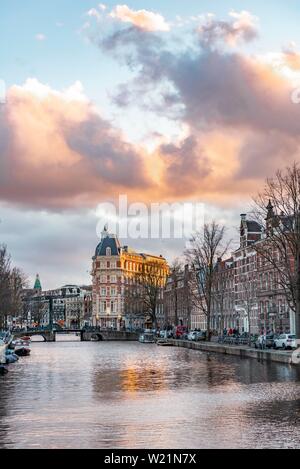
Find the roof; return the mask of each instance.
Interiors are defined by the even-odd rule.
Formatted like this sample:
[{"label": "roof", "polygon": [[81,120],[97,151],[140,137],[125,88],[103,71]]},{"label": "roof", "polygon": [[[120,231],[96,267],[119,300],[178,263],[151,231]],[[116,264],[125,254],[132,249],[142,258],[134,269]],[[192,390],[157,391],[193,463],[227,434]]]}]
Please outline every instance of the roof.
[{"label": "roof", "polygon": [[34,290],[42,290],[41,284],[39,276],[39,273],[38,275],[37,273],[36,278],[34,286]]},{"label": "roof", "polygon": [[262,227],[258,222],[249,220],[251,221],[247,221],[247,228],[248,232],[262,233]]},{"label": "roof", "polygon": [[106,256],[106,252],[107,248],[111,248],[111,255],[114,256],[118,256],[120,252],[120,244],[118,238],[117,238],[113,235],[111,235],[107,233],[101,240],[97,247],[95,252],[95,256]]}]

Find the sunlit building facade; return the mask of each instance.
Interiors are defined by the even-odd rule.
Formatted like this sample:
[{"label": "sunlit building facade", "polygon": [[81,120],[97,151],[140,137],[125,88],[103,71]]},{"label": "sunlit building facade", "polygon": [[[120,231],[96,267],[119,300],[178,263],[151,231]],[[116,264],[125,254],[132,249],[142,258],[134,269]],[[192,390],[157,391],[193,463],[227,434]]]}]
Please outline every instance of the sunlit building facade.
[{"label": "sunlit building facade", "polygon": [[131,302],[130,308],[126,301],[126,293],[130,284],[134,284],[136,279],[146,270],[154,265],[156,266],[157,275],[162,279],[161,288],[159,289],[156,308],[157,325],[161,326],[164,321],[163,298],[163,292],[169,269],[166,259],[160,256],[137,252],[127,246],[121,246],[119,240],[116,235],[112,234],[105,228],[101,236],[101,240],[96,249],[93,259],[92,269],[93,299],[93,325],[105,329],[123,330],[127,329],[131,330],[142,329],[147,325],[148,313],[142,300],[137,298],[136,302]]}]

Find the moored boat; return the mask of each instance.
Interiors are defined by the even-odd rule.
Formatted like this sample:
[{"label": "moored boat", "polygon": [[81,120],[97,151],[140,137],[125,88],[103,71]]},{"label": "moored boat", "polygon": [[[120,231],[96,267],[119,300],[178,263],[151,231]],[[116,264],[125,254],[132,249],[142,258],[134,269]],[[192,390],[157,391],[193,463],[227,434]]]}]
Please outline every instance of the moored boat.
[{"label": "moored boat", "polygon": [[20,357],[29,356],[31,352],[30,345],[28,341],[26,341],[19,339],[21,340],[17,340],[14,344],[14,353],[18,356]]},{"label": "moored boat", "polygon": [[29,336],[24,336],[26,337],[21,337],[20,341],[21,340],[29,343],[31,342],[31,337]]},{"label": "moored boat", "polygon": [[167,340],[163,339],[159,339],[157,342],[157,345],[162,346],[173,346],[175,345]]},{"label": "moored boat", "polygon": [[4,375],[8,373],[8,372],[7,368],[2,365],[0,365],[0,375]]},{"label": "moored boat", "polygon": [[6,362],[6,354],[7,344],[0,340],[0,365],[5,364]]},{"label": "moored boat", "polygon": [[141,334],[140,334],[139,338],[139,342],[142,343],[156,343],[155,336],[152,332],[145,332]]}]

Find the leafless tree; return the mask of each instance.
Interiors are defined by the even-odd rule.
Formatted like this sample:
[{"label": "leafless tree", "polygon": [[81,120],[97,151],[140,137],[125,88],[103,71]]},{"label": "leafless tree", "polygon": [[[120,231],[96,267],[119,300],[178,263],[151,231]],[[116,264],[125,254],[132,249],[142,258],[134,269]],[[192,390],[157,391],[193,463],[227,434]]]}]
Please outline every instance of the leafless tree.
[{"label": "leafless tree", "polygon": [[32,319],[34,323],[38,324],[38,326],[40,326],[43,320],[47,306],[48,302],[46,302],[44,298],[40,295],[33,297],[31,302],[32,308],[31,314],[32,314],[31,320]]},{"label": "leafless tree", "polygon": [[125,290],[125,307],[126,311],[132,313],[136,316],[144,317],[147,314],[150,318],[155,329],[157,326],[157,312],[158,306],[161,302],[162,298],[162,292],[165,286],[167,278],[167,271],[160,263],[153,261],[141,265],[141,271],[133,273],[127,277],[127,284]]},{"label": "leafless tree", "polygon": [[170,276],[172,280],[172,302],[174,306],[174,323],[175,328],[178,324],[178,282],[183,273],[183,268],[182,264],[178,258],[176,258],[173,262],[170,269]]},{"label": "leafless tree", "polygon": [[217,271],[215,277],[214,275],[212,294],[213,309],[213,313],[218,319],[218,334],[222,334],[224,327],[224,315],[226,296],[226,278],[224,273],[220,275]]},{"label": "leafless tree", "polygon": [[225,242],[225,234],[226,230],[224,226],[219,225],[215,220],[204,225],[203,231],[195,234],[191,239],[190,246],[186,251],[186,257],[192,269],[193,274],[191,278],[190,296],[196,307],[206,316],[207,330],[207,338],[210,342],[211,336],[211,318],[213,298],[213,288],[216,272],[215,267],[219,258],[222,258],[228,251],[230,242]]},{"label": "leafless tree", "polygon": [[274,269],[277,274],[278,287],[282,289],[286,297],[288,304],[295,314],[296,332],[297,339],[300,339],[300,166],[295,162],[292,166],[277,172],[275,177],[267,180],[263,192],[258,195],[254,200],[255,204],[254,209],[255,216],[261,224],[265,225],[265,235],[260,243],[255,243],[254,246],[260,258],[264,259],[268,266]]},{"label": "leafless tree", "polygon": [[7,247],[4,245],[0,245],[0,330],[5,326],[8,314],[9,314],[11,306],[10,276],[11,272],[11,258],[7,251]]},{"label": "leafless tree", "polygon": [[6,326],[8,314],[16,316],[22,315],[22,292],[27,283],[27,279],[21,270],[11,265],[11,256],[7,251],[7,247],[1,244],[0,249],[0,328]]},{"label": "leafless tree", "polygon": [[239,298],[237,301],[237,305],[244,314],[246,314],[248,322],[249,346],[251,346],[252,322],[252,318],[251,314],[254,308],[257,308],[257,281],[256,277],[253,273],[249,274],[245,273],[240,284],[241,289],[239,293]]},{"label": "leafless tree", "polygon": [[12,314],[16,317],[22,316],[23,308],[23,290],[28,286],[28,282],[27,278],[23,272],[18,268],[14,267],[11,271],[10,278],[11,303],[11,310]]}]

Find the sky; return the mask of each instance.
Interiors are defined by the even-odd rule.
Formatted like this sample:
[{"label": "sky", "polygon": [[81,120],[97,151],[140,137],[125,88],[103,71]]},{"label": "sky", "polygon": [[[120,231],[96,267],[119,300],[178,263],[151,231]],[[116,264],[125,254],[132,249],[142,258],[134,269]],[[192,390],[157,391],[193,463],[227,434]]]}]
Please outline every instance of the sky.
[{"label": "sky", "polygon": [[[125,3],[76,0],[0,0],[0,90],[6,88],[5,96],[0,97],[0,243],[6,243],[16,265],[23,269],[32,284],[36,273],[40,274],[43,288],[55,288],[67,283],[90,284],[91,257],[99,240],[100,225],[106,222],[98,206],[106,202],[116,203],[120,194],[126,194],[130,203],[178,203],[191,202],[204,204],[205,219],[215,218],[238,237],[239,214],[250,209],[251,197],[263,188],[264,181],[278,169],[299,160],[300,110],[298,89],[300,85],[300,58],[299,1],[250,1],[133,1]],[[139,250],[164,255],[170,261],[184,250],[184,240],[122,239],[121,242]]]}]

